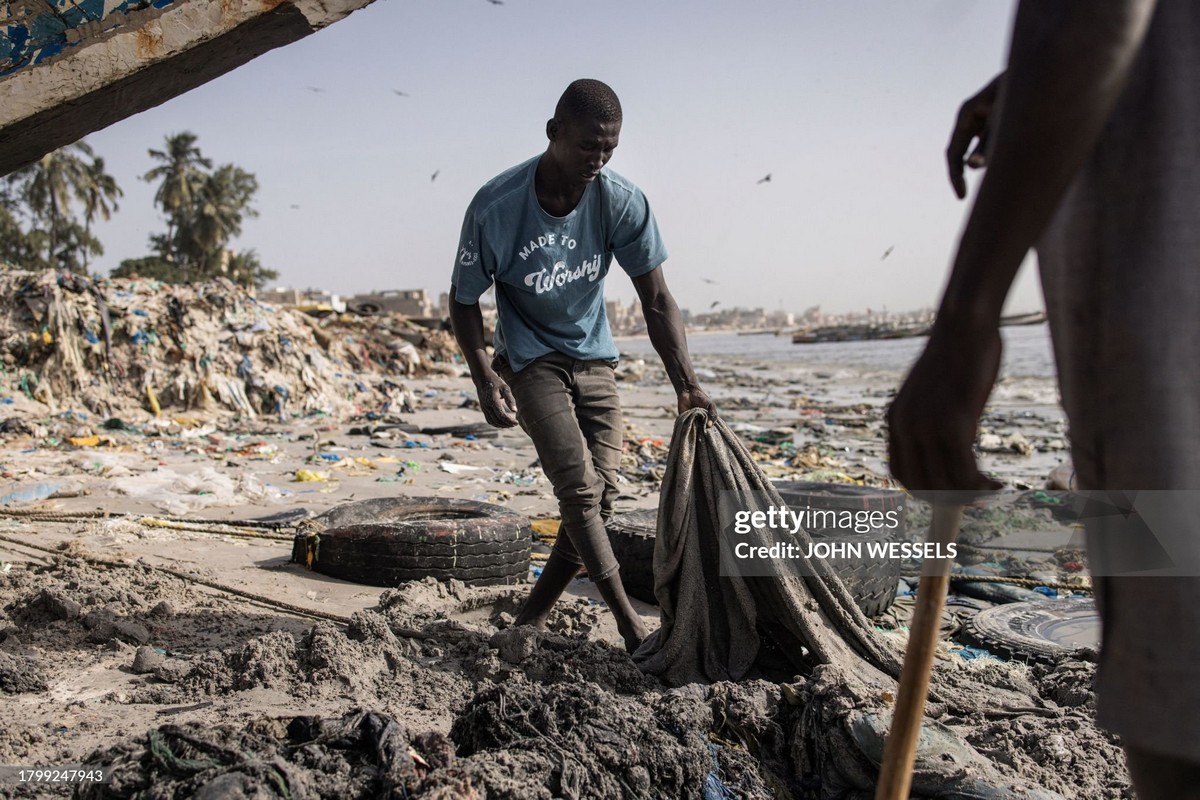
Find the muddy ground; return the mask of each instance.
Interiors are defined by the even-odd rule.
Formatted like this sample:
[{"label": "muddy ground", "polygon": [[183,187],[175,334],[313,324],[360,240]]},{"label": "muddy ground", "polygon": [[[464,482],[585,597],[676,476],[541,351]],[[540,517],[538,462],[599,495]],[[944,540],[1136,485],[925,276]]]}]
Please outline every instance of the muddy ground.
[{"label": "muddy ground", "polygon": [[[474,588],[425,581],[388,590],[336,581],[291,563],[290,530],[218,526],[300,507],[316,513],[351,500],[404,493],[489,500],[536,517],[554,517],[556,506],[531,446],[519,431],[475,439],[393,431],[363,435],[362,428],[381,421],[302,417],[282,423],[180,418],[130,418],[118,429],[82,414],[30,416],[4,436],[2,495],[11,497],[0,520],[0,629],[0,764],[47,766],[85,763],[112,771],[114,783],[84,791],[90,797],[839,797],[869,796],[861,780],[813,756],[820,714],[838,709],[836,675],[667,689],[639,673],[622,650],[610,615],[585,580],[575,581],[543,633],[508,627],[529,586]],[[740,428],[770,477],[884,483],[881,409],[898,377],[766,368],[758,362],[700,363],[725,418]],[[1025,778],[1069,798],[1130,797],[1117,743],[1092,724],[1094,664],[1074,659],[1051,669],[961,658],[947,650],[937,669],[962,672],[1034,700],[1034,707],[956,716],[953,709],[933,709],[1005,775]],[[1061,415],[1040,386],[1001,386],[989,418],[998,436],[987,464],[1014,486],[1037,486],[1063,458]],[[674,411],[660,370],[628,360],[621,366],[628,430],[621,510],[654,507]],[[421,428],[477,422],[468,380],[437,376],[409,383],[417,406],[404,420]],[[56,796],[72,790],[7,785],[0,796]],[[67,443],[97,434],[108,440],[91,447]],[[658,610],[634,601],[651,627]],[[903,631],[886,634],[900,648]]]}]

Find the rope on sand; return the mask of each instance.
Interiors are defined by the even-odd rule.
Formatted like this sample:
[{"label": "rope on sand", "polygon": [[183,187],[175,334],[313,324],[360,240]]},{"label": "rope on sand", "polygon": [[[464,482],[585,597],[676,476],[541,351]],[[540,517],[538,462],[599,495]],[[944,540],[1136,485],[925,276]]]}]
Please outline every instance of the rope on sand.
[{"label": "rope on sand", "polygon": [[120,569],[132,569],[141,568],[168,575],[189,583],[197,584],[265,606],[307,617],[335,622],[346,625],[351,621],[348,617],[302,607],[249,592],[167,567],[150,564],[143,561],[131,564],[82,555],[68,555],[52,549],[32,544],[0,534],[0,541],[47,553],[59,558],[66,557],[81,561],[91,566]]},{"label": "rope on sand", "polygon": [[[217,520],[199,519],[189,519],[167,516],[152,516],[134,513],[86,512],[46,512],[6,509],[0,511],[0,518],[18,519],[29,522],[78,522],[102,519],[127,519],[149,527],[159,527],[198,533],[210,533],[280,541],[291,541],[293,534],[281,532],[283,528],[295,526],[288,525],[239,522],[235,525]],[[268,528],[275,532],[262,532],[261,528]]]},{"label": "rope on sand", "polygon": [[146,526],[166,528],[190,532],[206,532],[280,541],[292,541],[292,534],[276,533],[263,533],[252,530],[245,530],[241,525],[235,526],[225,524],[200,521],[190,521],[173,518],[151,517],[137,517],[136,521]]}]

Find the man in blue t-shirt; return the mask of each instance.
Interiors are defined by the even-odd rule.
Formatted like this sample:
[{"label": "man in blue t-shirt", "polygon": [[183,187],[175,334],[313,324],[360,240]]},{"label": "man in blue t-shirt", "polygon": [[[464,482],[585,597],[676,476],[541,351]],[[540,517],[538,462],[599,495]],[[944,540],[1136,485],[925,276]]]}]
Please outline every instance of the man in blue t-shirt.
[{"label": "man in blue t-shirt", "polygon": [[[678,411],[702,407],[715,419],[716,407],[700,388],[690,362],[678,307],[667,288],[661,267],[667,254],[645,196],[634,184],[604,167],[617,145],[622,122],[621,106],[613,90],[600,81],[583,79],[568,85],[545,129],[550,143],[543,154],[503,172],[479,190],[466,213],[452,279],[450,313],[455,335],[468,364],[485,418],[496,427],[520,426],[530,435],[559,502],[562,526],[553,550],[516,623],[543,627],[554,603],[583,565],[613,613],[627,650],[634,651],[647,631],[626,597],[605,528],[617,492],[616,477],[623,445],[623,424],[614,375],[618,355],[605,314],[603,283],[614,258],[632,278],[642,305],[648,332],[678,396]],[[494,284],[498,315],[492,360],[487,355],[478,298]]]}]

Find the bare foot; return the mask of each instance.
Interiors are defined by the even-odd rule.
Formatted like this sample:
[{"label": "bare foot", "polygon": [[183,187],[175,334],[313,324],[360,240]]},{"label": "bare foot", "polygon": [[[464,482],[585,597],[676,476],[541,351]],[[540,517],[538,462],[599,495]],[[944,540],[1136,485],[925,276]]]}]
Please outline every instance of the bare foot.
[{"label": "bare foot", "polygon": [[628,627],[632,629],[627,631],[621,630],[619,631],[623,637],[626,651],[630,654],[634,653],[640,646],[649,633],[639,617],[635,616],[630,621]]}]

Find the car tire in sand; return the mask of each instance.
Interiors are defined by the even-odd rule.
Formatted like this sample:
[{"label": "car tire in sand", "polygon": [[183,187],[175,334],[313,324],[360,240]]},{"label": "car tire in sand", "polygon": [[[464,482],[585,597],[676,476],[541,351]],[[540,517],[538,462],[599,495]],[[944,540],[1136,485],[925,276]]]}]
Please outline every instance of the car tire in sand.
[{"label": "car tire in sand", "polygon": [[1079,651],[1096,651],[1099,645],[1100,617],[1092,599],[1067,598],[1011,603],[980,611],[966,623],[960,636],[966,643],[1005,658],[1030,663],[1055,663]]},{"label": "car tire in sand", "polygon": [[528,519],[501,506],[473,501],[432,497],[375,498],[341,505],[307,522],[295,538],[292,559],[330,577],[376,586],[394,586],[402,582],[432,577],[440,581],[456,579],[473,586],[520,583],[526,580],[530,564],[532,534]]},{"label": "car tire in sand", "polygon": [[861,558],[838,559],[837,573],[865,615],[872,618],[885,612],[895,602],[900,576],[899,560],[872,557],[867,547],[869,543],[903,540],[905,531],[905,494],[897,490],[853,485],[799,481],[778,481],[773,484],[790,510],[799,511],[809,508],[820,511],[849,512],[879,512],[883,516],[871,514],[869,519],[885,521],[864,532],[852,528],[810,526],[805,529],[815,541],[835,541],[861,544]]},{"label": "car tire in sand", "polygon": [[647,603],[658,604],[654,594],[654,579],[653,560],[655,541],[657,510],[651,509],[614,515],[607,524],[608,537],[620,566],[619,574],[626,592],[629,596]]}]

